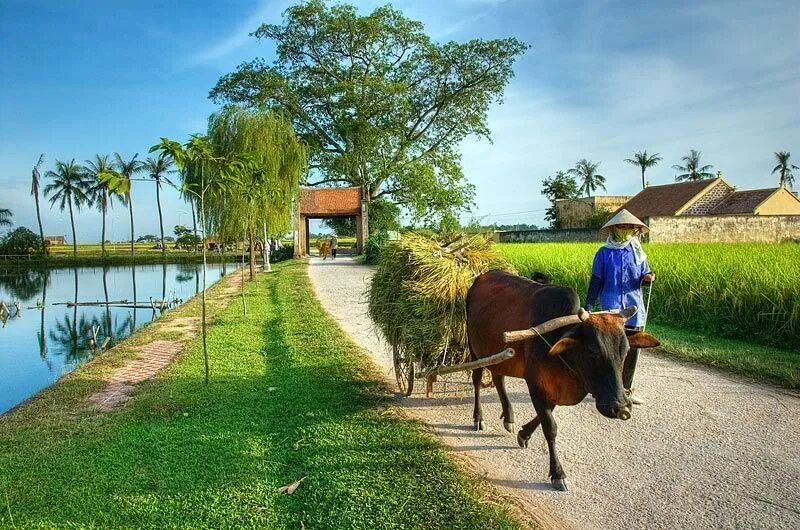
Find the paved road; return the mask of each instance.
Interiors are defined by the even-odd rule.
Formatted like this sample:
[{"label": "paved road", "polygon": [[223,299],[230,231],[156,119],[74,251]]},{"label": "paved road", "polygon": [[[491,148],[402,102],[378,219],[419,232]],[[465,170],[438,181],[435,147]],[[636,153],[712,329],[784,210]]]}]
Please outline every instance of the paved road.
[{"label": "paved road", "polygon": [[[635,408],[632,420],[624,422],[602,418],[590,398],[575,407],[558,407],[555,414],[559,429],[558,448],[571,491],[561,493],[550,490],[546,449],[540,428],[534,435],[530,449],[518,449],[513,436],[503,431],[496,391],[485,391],[483,400],[488,432],[472,432],[471,390],[464,375],[435,398],[426,399],[423,394],[401,400],[399,406],[429,424],[453,451],[467,457],[474,469],[506,492],[510,492],[533,514],[551,514],[564,525],[579,528],[800,528],[800,394],[754,383],[648,352],[640,357],[636,384],[647,404]],[[376,336],[366,312],[365,293],[373,269],[342,257],[334,262],[312,259],[309,273],[321,302],[347,332],[372,355],[388,377],[392,377],[390,355],[385,344]],[[533,417],[533,407],[521,380],[506,380],[519,425]]]}]

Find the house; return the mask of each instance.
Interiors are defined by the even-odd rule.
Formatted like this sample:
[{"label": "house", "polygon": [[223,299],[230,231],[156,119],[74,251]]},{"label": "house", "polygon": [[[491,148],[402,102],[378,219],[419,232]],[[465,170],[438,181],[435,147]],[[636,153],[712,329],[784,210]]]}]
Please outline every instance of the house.
[{"label": "house", "polygon": [[66,244],[66,240],[65,236],[61,235],[55,236],[48,236],[50,235],[44,237],[45,243],[46,245],[51,246],[64,245]]},{"label": "house", "polygon": [[721,177],[712,179],[648,187],[621,206],[645,222],[647,218],[663,216],[732,215],[800,215],[800,199],[783,187],[756,190],[737,191]]},{"label": "house", "polygon": [[763,241],[768,242],[800,239],[800,200],[785,187],[738,191],[720,176],[713,179],[647,187],[621,206],[650,226],[651,241],[732,242]]},{"label": "house", "polygon": [[555,201],[557,219],[559,228],[568,229],[586,228],[592,226],[592,221],[598,214],[605,214],[609,217],[631,198],[630,196],[613,196],[604,195],[575,199],[563,199]]}]

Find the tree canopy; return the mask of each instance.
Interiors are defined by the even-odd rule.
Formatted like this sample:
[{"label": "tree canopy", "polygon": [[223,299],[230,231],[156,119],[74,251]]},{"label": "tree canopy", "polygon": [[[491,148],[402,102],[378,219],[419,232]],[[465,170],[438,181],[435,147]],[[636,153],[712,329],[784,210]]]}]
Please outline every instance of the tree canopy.
[{"label": "tree canopy", "polygon": [[575,199],[579,197],[580,193],[580,189],[574,177],[566,172],[562,171],[558,171],[555,175],[543,179],[542,184],[542,194],[551,201],[551,205],[547,210],[544,217],[550,224],[551,228],[560,228],[557,212],[556,201],[566,199]]},{"label": "tree canopy", "polygon": [[33,252],[41,252],[42,249],[39,237],[29,229],[21,226],[5,234],[0,240],[0,254],[27,254]]},{"label": "tree canopy", "polygon": [[712,172],[714,165],[701,165],[700,159],[702,153],[697,150],[691,149],[689,155],[682,157],[681,161],[686,165],[677,164],[672,166],[674,170],[681,172],[675,178],[677,182],[684,181],[695,181],[713,178],[714,174]]},{"label": "tree canopy", "polygon": [[387,4],[362,17],[353,5],[327,5],[321,0],[311,0],[288,8],[281,25],[263,24],[252,35],[277,43],[276,58],[272,65],[260,58],[240,65],[235,72],[223,76],[209,94],[214,101],[237,103],[252,107],[263,105],[286,112],[309,150],[312,185],[362,185],[370,198],[386,197],[408,209],[417,218],[465,209],[472,203],[474,190],[462,173],[458,144],[469,135],[490,138],[487,115],[491,103],[502,101],[503,92],[513,73],[512,65],[528,46],[513,38],[436,44],[425,33],[422,23],[409,19]]}]

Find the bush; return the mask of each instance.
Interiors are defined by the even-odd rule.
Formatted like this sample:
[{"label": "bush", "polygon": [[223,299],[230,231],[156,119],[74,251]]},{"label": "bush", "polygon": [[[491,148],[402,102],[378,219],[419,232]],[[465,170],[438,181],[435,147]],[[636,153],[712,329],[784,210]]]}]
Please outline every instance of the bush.
[{"label": "bush", "polygon": [[6,255],[39,253],[42,251],[40,237],[25,227],[20,227],[4,235],[0,241],[0,254]]},{"label": "bush", "polygon": [[283,261],[288,260],[293,258],[294,250],[294,245],[283,245],[280,249],[274,250],[270,252],[270,263],[277,263]]},{"label": "bush", "polygon": [[368,264],[378,264],[384,247],[388,241],[388,233],[385,231],[381,231],[369,237],[365,246],[365,262]]}]

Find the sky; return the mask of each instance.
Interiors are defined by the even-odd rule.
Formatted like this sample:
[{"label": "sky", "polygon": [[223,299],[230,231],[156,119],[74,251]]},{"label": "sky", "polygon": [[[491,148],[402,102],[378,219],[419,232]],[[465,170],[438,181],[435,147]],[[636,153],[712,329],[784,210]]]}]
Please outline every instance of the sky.
[{"label": "sky", "polygon": [[[532,46],[515,65],[515,76],[507,88],[503,104],[493,106],[489,114],[492,142],[469,138],[461,145],[465,175],[476,187],[476,205],[466,217],[499,224],[534,223],[542,225],[547,202],[541,194],[541,180],[585,158],[599,162],[610,195],[632,195],[641,189],[640,170],[622,161],[641,149],[659,153],[665,159],[647,174],[651,185],[674,182],[674,166],[691,148],[702,151],[702,160],[740,189],[772,187],[778,182],[771,174],[775,150],[791,151],[794,163],[800,166],[800,1],[655,1],[401,0],[392,3],[409,17],[421,21],[436,42],[515,36]],[[248,36],[263,22],[278,23],[290,0],[104,1],[0,0],[0,208],[11,208],[15,223],[37,230],[30,192],[30,170],[42,152],[49,170],[56,160],[83,162],[98,153],[147,156],[147,149],[163,136],[183,140],[190,134],[205,131],[207,116],[217,108],[206,96],[220,77],[253,57],[274,58],[274,45]],[[158,233],[154,184],[137,181],[133,190],[137,235]],[[189,208],[169,189],[164,192],[165,229],[192,222]],[[85,210],[75,217],[79,242],[95,242],[100,238],[100,213]],[[44,207],[43,220],[47,234],[70,234],[68,214]],[[127,211],[117,207],[109,217],[110,239],[125,240],[129,229]],[[386,2],[352,1],[365,13]]]}]

